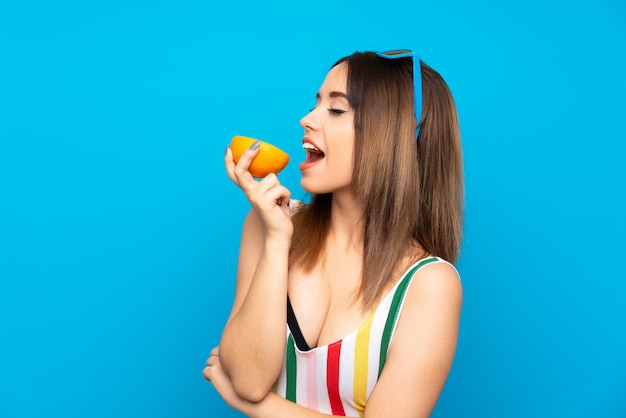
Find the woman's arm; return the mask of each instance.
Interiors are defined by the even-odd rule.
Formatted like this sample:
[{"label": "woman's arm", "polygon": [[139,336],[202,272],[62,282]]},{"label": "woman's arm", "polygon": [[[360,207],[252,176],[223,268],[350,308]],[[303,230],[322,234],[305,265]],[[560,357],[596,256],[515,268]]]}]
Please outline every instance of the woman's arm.
[{"label": "woman's arm", "polygon": [[391,417],[398,418],[429,417],[435,405],[449,373],[456,349],[462,299],[462,288],[458,274],[453,266],[443,263],[432,263],[417,272],[408,290],[393,340],[390,346],[386,362],[378,382],[368,401],[365,411],[365,418]]},{"label": "woman's arm", "polygon": [[289,206],[289,191],[282,186],[275,175],[271,174],[260,181],[255,181],[246,169],[258,150],[251,148],[244,153],[235,166],[229,149],[225,157],[226,168],[230,178],[244,191],[253,208],[244,222],[239,255],[236,290],[233,307],[220,341],[221,361],[224,371],[229,377],[236,392],[241,398],[256,402],[264,398],[279,375],[284,355],[285,345],[288,256],[293,229]]},{"label": "woman's arm", "polygon": [[325,418],[334,416],[314,411],[287,400],[270,391],[263,399],[258,402],[251,402],[238,396],[234,389],[230,380],[221,367],[219,353],[219,348],[214,348],[211,353],[211,357],[207,361],[207,366],[203,372],[204,376],[211,382],[220,395],[227,403],[231,407],[238,410],[251,418],[272,418],[279,417],[302,418]]}]

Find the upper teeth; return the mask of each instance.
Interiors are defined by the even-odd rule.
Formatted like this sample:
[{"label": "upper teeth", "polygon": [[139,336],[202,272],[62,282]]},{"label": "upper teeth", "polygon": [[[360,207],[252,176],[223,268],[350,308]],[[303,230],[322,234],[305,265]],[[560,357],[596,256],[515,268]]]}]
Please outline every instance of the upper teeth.
[{"label": "upper teeth", "polygon": [[303,143],[303,149],[308,149],[317,151],[321,151],[311,144],[307,142]]}]

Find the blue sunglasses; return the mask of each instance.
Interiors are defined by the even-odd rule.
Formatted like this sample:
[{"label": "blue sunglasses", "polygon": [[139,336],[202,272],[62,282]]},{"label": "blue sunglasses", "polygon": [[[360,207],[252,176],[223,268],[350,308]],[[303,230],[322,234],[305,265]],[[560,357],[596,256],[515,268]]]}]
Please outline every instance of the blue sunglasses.
[{"label": "blue sunglasses", "polygon": [[414,108],[416,119],[416,124],[417,124],[415,136],[417,141],[420,129],[419,124],[422,114],[422,90],[421,69],[419,56],[414,52],[410,50],[390,50],[392,51],[378,52],[376,53],[378,57],[390,60],[404,58],[412,58],[413,68],[414,94]]}]

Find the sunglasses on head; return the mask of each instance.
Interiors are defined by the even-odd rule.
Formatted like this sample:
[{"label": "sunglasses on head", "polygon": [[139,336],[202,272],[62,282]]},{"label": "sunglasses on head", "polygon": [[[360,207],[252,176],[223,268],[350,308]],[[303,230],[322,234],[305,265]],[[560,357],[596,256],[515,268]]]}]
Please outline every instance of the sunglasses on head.
[{"label": "sunglasses on head", "polygon": [[416,119],[416,124],[417,124],[415,136],[417,141],[420,129],[419,124],[422,114],[422,90],[421,69],[419,56],[414,52],[410,50],[390,50],[392,51],[378,52],[376,53],[378,57],[391,60],[403,58],[412,58],[413,68],[414,94],[414,108]]}]

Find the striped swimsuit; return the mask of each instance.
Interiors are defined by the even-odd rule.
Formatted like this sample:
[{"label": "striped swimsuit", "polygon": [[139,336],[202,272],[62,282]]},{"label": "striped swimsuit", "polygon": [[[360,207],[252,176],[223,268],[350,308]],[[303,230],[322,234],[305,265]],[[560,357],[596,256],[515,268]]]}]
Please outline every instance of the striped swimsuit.
[{"label": "striped swimsuit", "polygon": [[287,344],[284,364],[274,389],[277,394],[300,405],[319,412],[341,416],[363,417],[365,406],[379,377],[385,362],[389,345],[393,337],[407,289],[415,273],[422,267],[433,262],[448,262],[436,257],[428,257],[417,262],[411,266],[383,299],[371,316],[356,330],[337,342],[303,351],[296,342],[302,340],[300,330],[294,328],[293,321],[287,328]]}]

